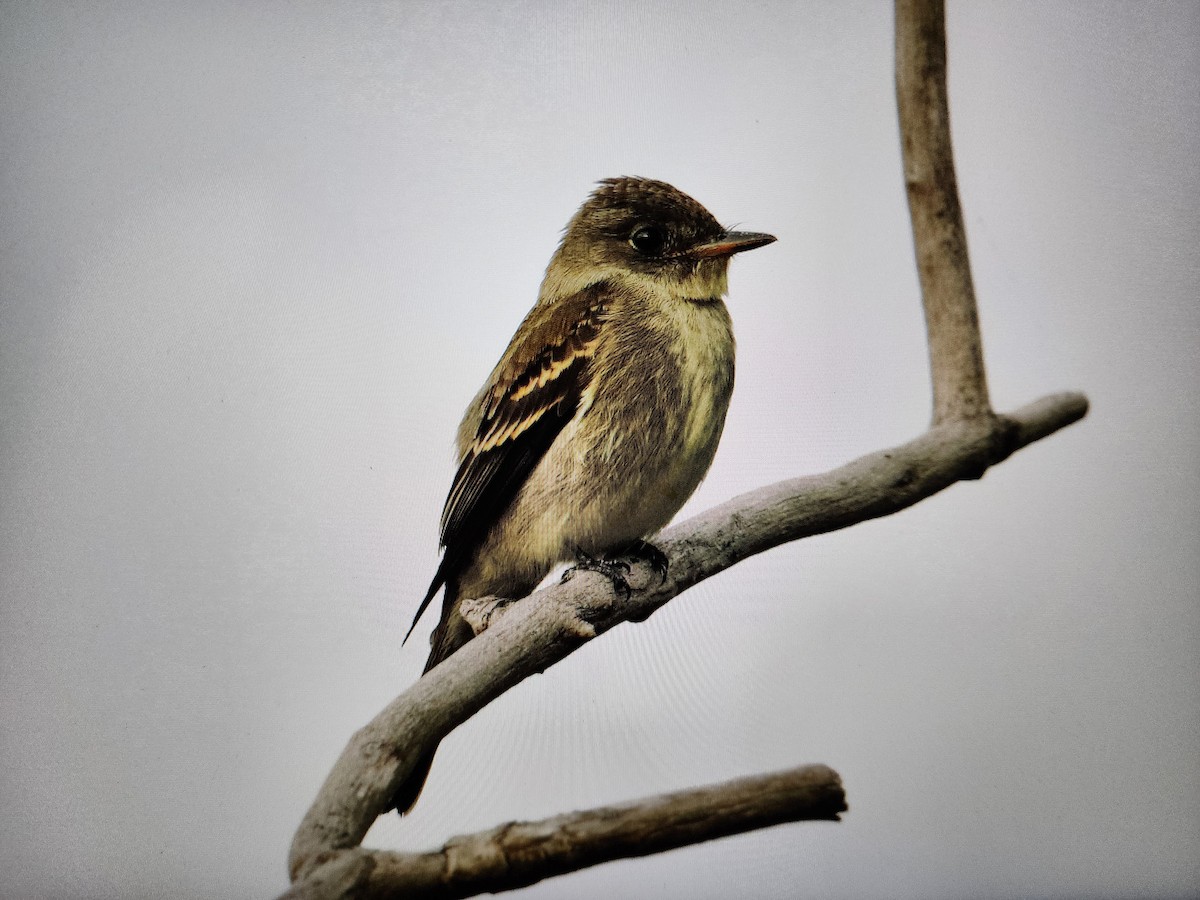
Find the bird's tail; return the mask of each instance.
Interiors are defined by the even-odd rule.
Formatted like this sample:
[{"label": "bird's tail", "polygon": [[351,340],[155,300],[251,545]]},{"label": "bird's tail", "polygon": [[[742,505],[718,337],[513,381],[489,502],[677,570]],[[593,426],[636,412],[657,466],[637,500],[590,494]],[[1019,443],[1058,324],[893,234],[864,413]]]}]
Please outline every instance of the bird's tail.
[{"label": "bird's tail", "polygon": [[[459,649],[474,636],[473,629],[458,615],[457,598],[457,585],[452,582],[447,584],[445,607],[447,613],[434,632],[431,639],[432,648],[423,673],[428,672]],[[412,771],[393,796],[393,807],[402,815],[411,810],[419,797],[428,776],[437,748],[436,744],[419,758]]]}]

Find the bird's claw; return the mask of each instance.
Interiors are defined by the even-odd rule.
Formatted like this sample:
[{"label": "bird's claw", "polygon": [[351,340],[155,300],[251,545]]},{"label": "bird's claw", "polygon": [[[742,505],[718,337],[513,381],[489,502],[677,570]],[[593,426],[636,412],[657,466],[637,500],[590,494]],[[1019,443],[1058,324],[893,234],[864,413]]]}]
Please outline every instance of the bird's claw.
[{"label": "bird's claw", "polygon": [[593,571],[603,575],[611,581],[614,591],[623,595],[625,599],[629,599],[632,593],[632,589],[626,577],[631,570],[630,564],[620,560],[610,560],[594,557],[579,548],[575,549],[576,565],[566,570],[563,575],[561,581],[565,582],[571,579],[576,571]]},{"label": "bird's claw", "polygon": [[[564,583],[570,579],[576,571],[595,571],[609,578],[615,590],[627,599],[631,596],[632,590],[627,578],[632,569],[632,564],[620,558],[614,559],[594,557],[581,549],[575,548],[576,565],[566,570],[560,580]],[[669,567],[669,559],[665,553],[653,544],[643,540],[636,540],[610,551],[612,556],[632,558],[637,561],[645,561],[659,576],[660,584],[665,582]]]},{"label": "bird's claw", "polygon": [[484,612],[482,616],[482,623],[485,630],[490,626],[493,616],[503,612],[510,606],[516,603],[520,598],[495,598],[489,606]]},{"label": "bird's claw", "polygon": [[621,549],[621,555],[632,557],[649,564],[655,573],[659,575],[661,584],[665,582],[669,567],[669,559],[665,553],[655,545],[643,540],[636,540]]}]

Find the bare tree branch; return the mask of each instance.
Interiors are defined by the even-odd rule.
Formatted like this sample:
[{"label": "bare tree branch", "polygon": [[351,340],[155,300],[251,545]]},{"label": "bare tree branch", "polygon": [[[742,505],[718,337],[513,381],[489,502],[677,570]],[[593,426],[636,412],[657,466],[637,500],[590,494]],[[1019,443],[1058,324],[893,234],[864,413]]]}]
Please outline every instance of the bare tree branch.
[{"label": "bare tree branch", "polygon": [[[783,787],[770,779],[815,776],[818,766],[740,783],[757,785],[726,814],[699,813],[683,828],[675,811],[682,795],[671,795],[628,806],[577,813],[533,825],[510,825],[451,842],[434,854],[401,854],[361,850],[358,845],[423,752],[502,693],[565,657],[593,637],[624,621],[640,621],[687,588],[751,556],[790,541],[897,512],[961,480],[974,479],[1015,451],[1086,416],[1087,398],[1073,393],[1051,395],[1005,416],[993,415],[988,398],[977,315],[951,155],[946,97],[943,11],[941,0],[896,0],[897,85],[906,179],[929,338],[934,394],[933,428],[913,441],[859,459],[823,475],[792,479],[748,493],[664,532],[657,543],[669,558],[669,576],[662,582],[642,563],[631,573],[632,596],[615,596],[607,579],[589,572],[509,606],[482,601],[469,613],[480,635],[423,677],[351,738],[297,831],[289,857],[293,897],[424,896],[453,897],[512,888],[609,859],[681,845],[806,816],[778,813]],[[828,800],[838,776],[821,766]],[[688,793],[692,803],[715,795],[728,787]],[[660,845],[633,835],[672,834]],[[616,828],[615,821],[638,824],[629,832]]]},{"label": "bare tree branch", "polygon": [[897,0],[895,12],[895,74],[905,179],[927,327],[933,389],[933,424],[990,413],[978,316],[952,154],[947,93],[943,0]]},{"label": "bare tree branch", "polygon": [[847,808],[839,777],[830,768],[818,765],[748,778],[609,807],[563,815],[537,822],[509,823],[481,833],[453,838],[437,851],[426,853],[350,850],[333,858],[305,882],[314,887],[286,895],[309,898],[343,896],[344,886],[350,886],[354,897],[463,898],[485,891],[493,893],[523,887],[555,875],[618,859],[649,855],[708,840],[794,821],[835,820]]},{"label": "bare tree branch", "polygon": [[670,560],[667,579],[662,583],[646,564],[637,566],[630,579],[635,589],[628,599],[614,594],[607,579],[592,572],[542,590],[493,617],[491,627],[415,683],[354,736],[335,765],[296,834],[291,853],[291,869],[294,879],[332,852],[357,846],[423,751],[508,689],[565,657],[592,637],[626,620],[641,621],[677,594],[746,558],[792,540],[839,529],[906,508],[960,480],[979,477],[987,467],[1020,448],[1082,418],[1088,402],[1078,393],[1049,396],[1006,417],[963,420],[934,428],[909,443],[868,455],[825,474],[788,480],[750,492],[665,531],[658,544]]}]

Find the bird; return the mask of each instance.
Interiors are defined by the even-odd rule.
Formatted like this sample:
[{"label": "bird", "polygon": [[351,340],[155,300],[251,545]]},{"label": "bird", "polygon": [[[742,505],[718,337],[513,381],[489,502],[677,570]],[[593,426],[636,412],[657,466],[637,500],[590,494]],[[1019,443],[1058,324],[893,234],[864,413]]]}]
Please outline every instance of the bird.
[{"label": "bird", "polygon": [[[475,635],[459,611],[463,598],[524,598],[560,563],[574,559],[584,568],[598,568],[620,582],[619,572],[604,562],[632,554],[649,560],[666,576],[666,557],[648,541],[669,522],[707,474],[720,439],[734,383],[735,340],[725,298],[730,257],[775,242],[774,235],[725,229],[701,203],[666,182],[638,177],[601,180],[569,222],[545,272],[536,303],[519,326],[498,363],[467,408],[457,432],[457,468],[440,520],[443,557],[405,640],[441,588],[446,589],[424,672],[444,661]],[[436,745],[425,752],[392,797],[401,815],[415,805],[431,766]]]}]

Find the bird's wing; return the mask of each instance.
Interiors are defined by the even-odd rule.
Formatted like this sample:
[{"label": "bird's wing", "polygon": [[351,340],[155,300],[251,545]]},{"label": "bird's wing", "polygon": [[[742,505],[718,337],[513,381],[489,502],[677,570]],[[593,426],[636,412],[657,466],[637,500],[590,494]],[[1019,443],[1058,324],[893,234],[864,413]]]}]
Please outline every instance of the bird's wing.
[{"label": "bird's wing", "polygon": [[473,439],[466,446],[445,505],[441,523],[441,541],[446,551],[433,581],[414,618],[413,627],[441,586],[458,575],[513,501],[526,479],[576,412],[591,375],[591,361],[608,314],[611,291],[603,281],[555,303],[535,306],[518,330],[473,411],[479,420]]}]

